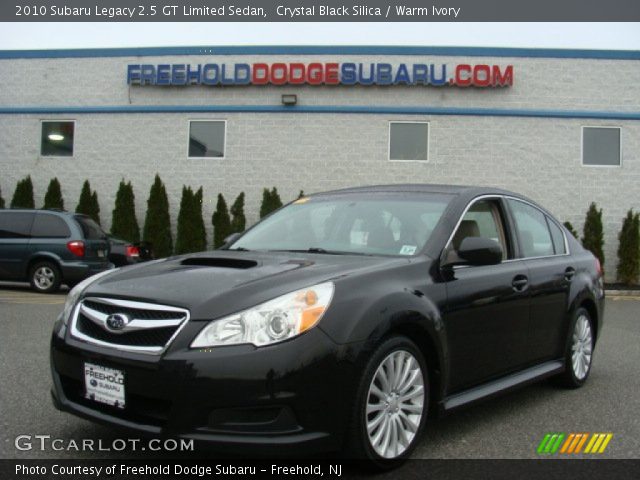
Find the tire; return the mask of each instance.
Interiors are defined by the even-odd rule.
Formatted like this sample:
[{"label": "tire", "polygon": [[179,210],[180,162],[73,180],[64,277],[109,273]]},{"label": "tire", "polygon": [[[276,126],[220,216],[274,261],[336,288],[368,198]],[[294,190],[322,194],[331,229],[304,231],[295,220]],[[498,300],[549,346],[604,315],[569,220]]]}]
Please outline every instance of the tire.
[{"label": "tire", "polygon": [[48,261],[39,261],[32,265],[29,272],[29,278],[32,289],[40,293],[54,293],[59,289],[62,279],[60,271],[58,267],[55,263]]},{"label": "tire", "polygon": [[565,364],[565,371],[558,378],[559,384],[565,387],[574,389],[581,387],[587,380],[591,369],[595,339],[593,327],[593,322],[589,313],[585,308],[580,307],[574,312],[568,329],[564,360]]},{"label": "tire", "polygon": [[[424,429],[428,410],[429,386],[427,366],[423,355],[411,340],[403,336],[395,336],[387,339],[378,346],[368,360],[358,386],[345,450],[347,457],[368,460],[370,466],[380,469],[393,468],[406,459],[414,449]],[[383,379],[395,374],[389,369],[393,365],[394,371],[399,366],[402,373],[389,387],[383,383]],[[409,397],[405,402],[401,401],[403,393]]]}]

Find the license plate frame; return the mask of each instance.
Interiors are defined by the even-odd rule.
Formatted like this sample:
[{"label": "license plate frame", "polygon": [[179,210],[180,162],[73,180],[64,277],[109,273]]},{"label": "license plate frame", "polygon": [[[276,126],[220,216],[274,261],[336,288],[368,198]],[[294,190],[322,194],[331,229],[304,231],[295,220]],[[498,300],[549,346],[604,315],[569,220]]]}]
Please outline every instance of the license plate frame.
[{"label": "license plate frame", "polygon": [[85,387],[85,398],[89,400],[104,404],[120,409],[124,409],[126,405],[125,386],[125,371],[118,369],[104,366],[89,362],[84,362],[83,367],[83,372]]}]

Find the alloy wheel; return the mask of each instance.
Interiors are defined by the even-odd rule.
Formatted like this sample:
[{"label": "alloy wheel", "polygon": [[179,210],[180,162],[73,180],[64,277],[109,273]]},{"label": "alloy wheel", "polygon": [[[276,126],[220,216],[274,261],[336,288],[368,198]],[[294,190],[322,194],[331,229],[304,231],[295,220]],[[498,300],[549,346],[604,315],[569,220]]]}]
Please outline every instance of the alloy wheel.
[{"label": "alloy wheel", "polygon": [[587,375],[589,371],[592,356],[593,340],[591,325],[589,320],[586,315],[580,315],[576,321],[573,334],[572,353],[572,364],[575,377],[579,380],[583,380]]},{"label": "alloy wheel", "polygon": [[365,420],[370,445],[380,457],[391,459],[400,456],[409,448],[420,426],[424,410],[425,389],[424,376],[419,363],[411,353],[405,350],[398,350],[389,354],[380,364],[374,375],[369,388],[366,407]]},{"label": "alloy wheel", "polygon": [[34,275],[34,281],[37,287],[42,290],[46,290],[50,288],[54,284],[55,278],[55,274],[51,268],[46,266],[41,266],[35,270]]}]

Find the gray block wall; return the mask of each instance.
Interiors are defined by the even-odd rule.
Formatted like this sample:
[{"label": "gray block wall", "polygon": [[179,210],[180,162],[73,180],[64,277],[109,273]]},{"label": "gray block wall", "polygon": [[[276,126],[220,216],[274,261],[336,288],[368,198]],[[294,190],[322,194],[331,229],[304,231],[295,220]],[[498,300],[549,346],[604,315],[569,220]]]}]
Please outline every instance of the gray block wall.
[{"label": "gray block wall", "polygon": [[[183,184],[204,188],[204,213],[209,245],[212,241],[211,220],[217,194],[221,191],[230,203],[241,190],[246,192],[248,223],[257,220],[262,188],[277,186],[284,201],[295,198],[300,190],[311,192],[355,185],[407,182],[493,185],[523,193],[549,208],[562,221],[569,220],[580,230],[590,201],[595,201],[604,211],[606,270],[610,281],[614,278],[618,232],[627,209],[640,209],[640,121],[566,118],[433,115],[324,113],[238,113],[0,114],[0,189],[8,204],[18,179],[30,174],[34,181],[37,206],[41,206],[49,179],[58,176],[68,210],[75,208],[83,181],[88,177],[99,196],[103,225],[109,228],[117,186],[121,178],[133,181],[138,219],[142,227],[149,189],[155,173],[159,173],[168,188],[174,228]],[[435,57],[290,56],[212,57],[173,57],[0,60],[0,107],[34,106],[175,105],[280,105],[281,93],[298,93],[299,105],[361,105],[630,112],[640,112],[640,62],[623,60]],[[514,65],[514,87],[499,89],[467,89],[420,87],[160,87],[127,87],[125,66],[130,63],[195,63],[212,62],[335,61],[407,63],[458,63]],[[392,162],[388,160],[389,120],[430,121],[429,161],[425,162]],[[622,166],[613,168],[584,167],[581,163],[581,126],[621,126]],[[225,159],[187,159],[189,119],[222,119],[227,121]],[[70,158],[40,157],[40,121],[57,118],[76,120],[74,157]]]}]

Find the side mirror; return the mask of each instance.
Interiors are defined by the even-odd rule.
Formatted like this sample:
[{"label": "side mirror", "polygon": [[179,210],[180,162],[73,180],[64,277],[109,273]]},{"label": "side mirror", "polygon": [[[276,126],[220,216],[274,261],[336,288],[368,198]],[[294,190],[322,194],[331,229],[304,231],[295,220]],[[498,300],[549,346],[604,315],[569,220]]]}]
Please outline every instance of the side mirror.
[{"label": "side mirror", "polygon": [[227,247],[238,239],[242,234],[243,233],[237,232],[230,235],[224,239],[224,243],[222,247],[220,248],[225,248]]},{"label": "side mirror", "polygon": [[494,240],[482,237],[465,237],[462,242],[457,252],[459,257],[467,262],[467,264],[479,266],[480,265],[492,265],[501,263],[503,255],[501,246]]}]

